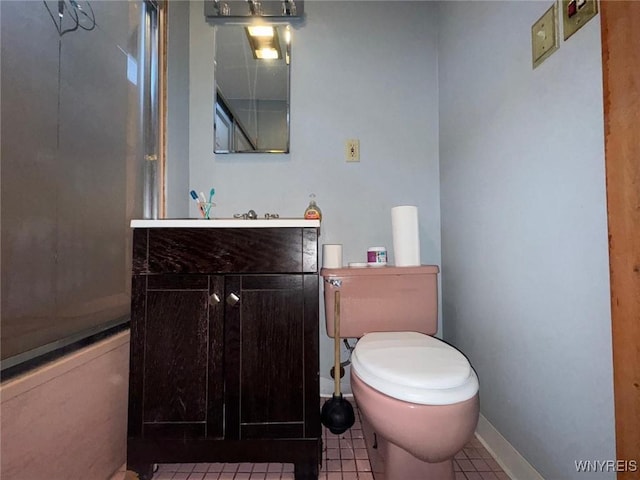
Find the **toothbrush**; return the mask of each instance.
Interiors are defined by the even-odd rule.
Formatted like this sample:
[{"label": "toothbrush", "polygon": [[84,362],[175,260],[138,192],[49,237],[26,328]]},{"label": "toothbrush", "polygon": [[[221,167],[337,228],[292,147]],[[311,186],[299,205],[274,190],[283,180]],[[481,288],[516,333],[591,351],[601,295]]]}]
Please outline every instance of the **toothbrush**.
[{"label": "toothbrush", "polygon": [[196,190],[191,190],[190,192],[190,196],[197,202],[199,209],[200,212],[203,218],[207,217],[206,216],[204,211],[203,206],[200,201],[198,195],[195,191]]},{"label": "toothbrush", "polygon": [[200,201],[203,203],[207,203],[206,197],[205,196],[203,192],[201,191],[199,195]]},{"label": "toothbrush", "polygon": [[215,193],[215,189],[213,188],[211,188],[209,198],[209,203],[212,203],[212,199]]}]

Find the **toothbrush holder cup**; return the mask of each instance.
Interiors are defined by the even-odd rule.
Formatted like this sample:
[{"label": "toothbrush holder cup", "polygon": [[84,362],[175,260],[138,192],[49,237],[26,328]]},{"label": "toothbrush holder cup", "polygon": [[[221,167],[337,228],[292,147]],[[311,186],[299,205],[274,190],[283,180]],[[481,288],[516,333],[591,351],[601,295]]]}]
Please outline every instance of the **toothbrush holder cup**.
[{"label": "toothbrush holder cup", "polygon": [[198,202],[198,205],[201,217],[205,219],[213,219],[213,212],[215,205],[215,203],[207,202]]}]

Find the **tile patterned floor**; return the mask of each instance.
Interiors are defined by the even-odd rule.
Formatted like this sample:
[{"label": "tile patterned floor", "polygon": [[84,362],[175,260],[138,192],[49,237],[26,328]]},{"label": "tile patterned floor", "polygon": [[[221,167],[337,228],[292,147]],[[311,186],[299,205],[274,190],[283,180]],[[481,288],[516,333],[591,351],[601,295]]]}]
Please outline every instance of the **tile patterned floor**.
[{"label": "tile patterned floor", "polygon": [[[342,435],[333,435],[323,426],[323,462],[318,480],[373,480],[358,411],[355,407],[356,421],[353,427]],[[294,480],[293,464],[269,463],[201,463],[199,464],[160,464],[153,480]],[[455,480],[509,480],[509,478],[476,437],[454,458]]]},{"label": "tile patterned floor", "polygon": [[496,461],[477,438],[473,438],[462,451],[455,456],[454,463],[454,468],[456,475],[456,480],[510,480],[510,478],[502,469]]}]

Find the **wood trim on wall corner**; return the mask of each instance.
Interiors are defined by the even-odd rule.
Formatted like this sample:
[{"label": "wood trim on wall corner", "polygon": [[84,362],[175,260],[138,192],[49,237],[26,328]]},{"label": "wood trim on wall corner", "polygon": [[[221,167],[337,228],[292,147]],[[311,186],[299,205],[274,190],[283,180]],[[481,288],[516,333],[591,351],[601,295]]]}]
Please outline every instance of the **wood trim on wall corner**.
[{"label": "wood trim on wall corner", "polygon": [[605,145],[610,268],[616,436],[617,460],[636,461],[636,471],[631,471],[633,466],[617,473],[618,480],[636,480],[640,471],[640,373],[640,273],[640,136],[637,129],[640,124],[640,1],[601,1],[601,23],[603,66]]}]

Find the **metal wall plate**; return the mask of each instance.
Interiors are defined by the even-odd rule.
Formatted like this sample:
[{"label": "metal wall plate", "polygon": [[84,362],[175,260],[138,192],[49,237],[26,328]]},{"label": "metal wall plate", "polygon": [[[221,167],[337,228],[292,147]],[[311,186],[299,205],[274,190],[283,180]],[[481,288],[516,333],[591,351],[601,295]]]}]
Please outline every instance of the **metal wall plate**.
[{"label": "metal wall plate", "polygon": [[531,32],[532,42],[532,57],[533,69],[539,65],[555,51],[559,48],[557,6],[555,2],[532,26]]},{"label": "metal wall plate", "polygon": [[566,40],[598,13],[598,9],[597,0],[561,0],[562,9],[563,27],[564,40]]}]

